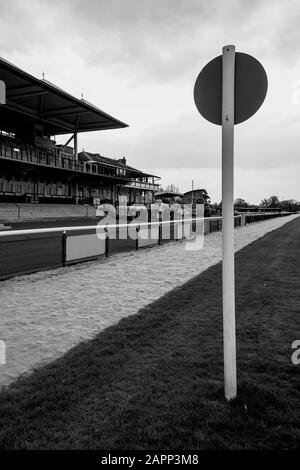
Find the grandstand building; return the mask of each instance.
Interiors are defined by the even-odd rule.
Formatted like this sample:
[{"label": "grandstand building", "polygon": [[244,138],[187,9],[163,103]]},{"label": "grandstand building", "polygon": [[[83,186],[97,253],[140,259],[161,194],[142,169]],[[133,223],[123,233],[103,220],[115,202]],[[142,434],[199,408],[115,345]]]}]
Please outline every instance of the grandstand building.
[{"label": "grandstand building", "polygon": [[210,198],[206,190],[207,189],[194,189],[183,194],[183,200],[184,204],[202,204],[209,205],[210,201]]},{"label": "grandstand building", "polygon": [[[157,181],[159,177],[145,173],[128,165],[125,158],[113,159],[90,153],[86,151],[78,152],[78,133],[128,127],[125,123],[111,116],[85,100],[76,98],[44,79],[40,80],[0,58],[0,79],[6,84],[6,104],[0,105],[0,202],[31,203],[87,204],[96,205],[103,202],[118,203],[121,197],[129,203],[151,203],[154,199],[154,194],[158,189]],[[57,145],[56,136],[71,135],[64,145]]]}]

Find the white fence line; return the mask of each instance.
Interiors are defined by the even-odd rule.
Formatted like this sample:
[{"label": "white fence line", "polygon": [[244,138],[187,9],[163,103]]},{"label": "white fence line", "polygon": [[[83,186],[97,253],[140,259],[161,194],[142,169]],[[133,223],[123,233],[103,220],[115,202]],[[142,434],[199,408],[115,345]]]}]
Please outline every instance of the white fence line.
[{"label": "white fence line", "polygon": [[[133,227],[154,226],[166,224],[178,223],[194,222],[202,220],[222,220],[222,217],[205,217],[207,218],[201,217],[203,218],[177,219],[165,221],[147,222],[143,222],[139,223],[137,222],[133,222],[125,224],[113,224],[101,225],[101,220],[97,225],[81,226],[74,226],[54,227],[38,229],[12,230],[12,231],[0,232],[0,237],[12,235],[23,235],[45,233],[50,233],[72,231],[87,230],[96,229],[100,229],[106,230],[120,228]],[[239,215],[234,217],[240,217]]]},{"label": "white fence line", "polygon": [[[56,227],[37,229],[15,230],[0,232],[0,280],[18,275],[67,265],[75,262],[79,262],[97,258],[102,255],[107,256],[115,251],[133,250],[152,245],[160,245],[166,241],[188,239],[192,236],[193,223],[198,234],[203,231],[202,235],[222,230],[222,217],[197,217],[192,218],[169,220],[160,220],[153,222],[139,222],[135,220],[125,224],[105,224],[105,220],[100,221],[99,225]],[[274,214],[260,214],[250,214],[250,219],[241,215],[234,216],[238,223],[234,226],[242,226],[246,223],[258,222],[262,220],[268,220],[274,218]],[[280,213],[281,216],[290,215],[287,213]],[[112,231],[119,231],[119,236]],[[46,236],[51,233],[57,236]],[[34,256],[37,249],[38,257]],[[166,228],[168,233],[163,233]]]},{"label": "white fence line", "polygon": [[[114,229],[118,228],[137,227],[137,228],[145,226],[146,227],[162,225],[167,224],[178,224],[192,222],[196,222],[202,220],[207,220],[211,221],[218,220],[222,220],[222,217],[197,217],[199,218],[179,219],[169,220],[165,221],[147,222],[132,222],[125,224],[115,224],[101,225],[101,221],[96,225],[74,226],[70,226],[52,227],[37,229],[12,230],[6,231],[0,231],[0,237],[4,237],[20,235],[40,234],[47,233],[63,232],[82,231],[95,229],[102,230],[100,229],[107,230]],[[255,213],[235,215],[234,218],[240,218],[243,216],[248,216],[254,217],[258,215],[275,215],[271,212],[269,213]],[[280,215],[287,214],[287,212],[281,212]]]}]

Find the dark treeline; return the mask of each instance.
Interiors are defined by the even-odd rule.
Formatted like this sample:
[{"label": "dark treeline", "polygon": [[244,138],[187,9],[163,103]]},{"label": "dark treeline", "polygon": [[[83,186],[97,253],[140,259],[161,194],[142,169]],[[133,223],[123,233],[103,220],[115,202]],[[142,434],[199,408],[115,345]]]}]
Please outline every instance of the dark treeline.
[{"label": "dark treeline", "polygon": [[[234,203],[235,209],[240,208],[247,208],[252,209],[256,207],[261,207],[273,209],[277,209],[289,211],[293,212],[300,211],[300,202],[294,199],[283,200],[279,200],[278,196],[271,196],[262,200],[259,205],[250,204],[245,200],[241,198],[237,198]],[[220,203],[215,203],[211,206],[219,211],[222,207],[222,200]]]}]

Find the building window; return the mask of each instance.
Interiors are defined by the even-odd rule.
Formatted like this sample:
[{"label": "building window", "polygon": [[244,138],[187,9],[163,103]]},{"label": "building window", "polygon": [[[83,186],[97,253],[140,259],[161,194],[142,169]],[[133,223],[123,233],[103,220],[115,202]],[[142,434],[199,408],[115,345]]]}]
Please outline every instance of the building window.
[{"label": "building window", "polygon": [[11,180],[7,180],[6,183],[5,191],[8,192],[13,192],[13,181]]},{"label": "building window", "polygon": [[38,192],[40,195],[44,195],[44,188],[45,186],[43,182],[38,182]]},{"label": "building window", "polygon": [[117,168],[116,172],[118,176],[119,175],[122,176],[126,176],[126,170],[121,168]]},{"label": "building window", "polygon": [[45,195],[47,196],[51,196],[51,187],[52,187],[51,183],[46,183],[45,186]]},{"label": "building window", "polygon": [[17,195],[21,195],[22,193],[22,183],[18,182],[16,182],[15,185],[15,190]]},{"label": "building window", "polygon": [[65,188],[62,184],[58,184],[57,191],[59,196],[64,196],[65,194]]}]

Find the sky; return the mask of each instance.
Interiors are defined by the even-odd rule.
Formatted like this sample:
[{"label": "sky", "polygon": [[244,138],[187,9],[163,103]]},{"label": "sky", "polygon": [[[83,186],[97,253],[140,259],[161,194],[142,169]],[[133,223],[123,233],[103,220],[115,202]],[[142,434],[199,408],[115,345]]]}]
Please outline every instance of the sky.
[{"label": "sky", "polygon": [[[46,79],[79,98],[83,97],[113,116],[129,124],[129,128],[79,134],[79,148],[114,158],[126,157],[128,164],[142,170],[162,177],[162,185],[175,184],[183,192],[191,189],[193,179],[195,188],[206,188],[213,201],[221,201],[221,127],[207,122],[196,109],[193,98],[195,80],[206,63],[221,54],[223,45],[234,44],[237,50],[252,55],[263,64],[268,76],[268,91],[264,104],[253,117],[235,127],[235,198],[242,198],[251,203],[258,203],[264,198],[275,195],[282,199],[300,199],[300,2],[296,0],[154,0],[13,0],[9,2],[0,0],[0,56],[39,78],[44,74]],[[65,142],[67,137],[60,138],[56,141]]]}]

